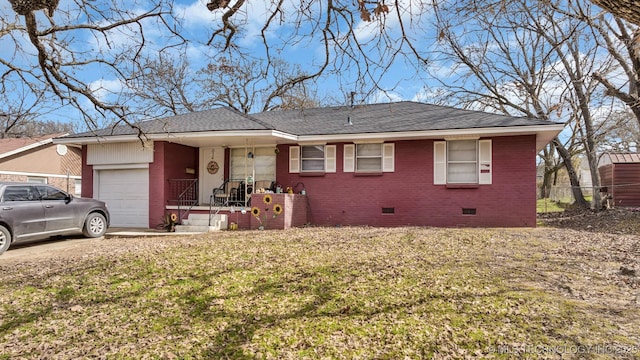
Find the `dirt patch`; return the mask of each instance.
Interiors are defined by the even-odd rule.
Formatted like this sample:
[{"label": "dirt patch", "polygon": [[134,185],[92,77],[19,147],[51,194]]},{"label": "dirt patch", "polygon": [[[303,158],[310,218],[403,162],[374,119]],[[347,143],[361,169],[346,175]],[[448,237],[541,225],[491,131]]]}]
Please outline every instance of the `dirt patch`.
[{"label": "dirt patch", "polygon": [[[638,212],[617,210],[604,213],[569,213],[541,218],[539,228],[444,229],[432,228],[316,228],[281,231],[234,231],[197,235],[175,234],[157,238],[82,239],[37,245],[43,250],[38,257],[0,258],[0,305],[0,358],[157,358],[162,354],[175,354],[166,358],[376,358],[385,353],[390,358],[495,358],[502,354],[534,358],[579,358],[556,353],[531,354],[528,350],[589,349],[588,358],[637,358],[640,341],[640,237],[631,223],[638,221]],[[27,247],[8,251],[18,253]]]},{"label": "dirt patch", "polygon": [[615,208],[597,212],[589,210],[570,208],[563,212],[555,212],[543,214],[538,214],[538,218],[545,226],[597,233],[640,235],[640,209],[636,208]]}]

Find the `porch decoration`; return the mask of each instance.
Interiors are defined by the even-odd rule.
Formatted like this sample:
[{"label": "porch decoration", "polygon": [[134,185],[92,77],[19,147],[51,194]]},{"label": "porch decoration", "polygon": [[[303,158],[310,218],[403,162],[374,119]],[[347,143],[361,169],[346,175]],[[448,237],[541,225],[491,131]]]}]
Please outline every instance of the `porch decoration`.
[{"label": "porch decoration", "polygon": [[176,214],[174,213],[167,213],[162,218],[162,223],[158,225],[159,228],[163,228],[169,232],[175,232],[175,226],[177,222],[178,218]]},{"label": "porch decoration", "polygon": [[219,164],[215,161],[211,160],[207,165],[207,170],[209,174],[216,174],[219,170]]},{"label": "porch decoration", "polygon": [[[268,213],[270,209],[269,207],[264,207],[264,214],[261,216],[262,211],[259,207],[255,206],[251,208],[251,214],[257,219],[260,224],[258,228],[260,230],[264,230],[268,223],[269,218],[275,218],[283,212],[283,206],[279,204],[275,204],[272,208],[273,215],[269,216]],[[265,195],[263,200],[265,204],[269,205],[272,203],[272,199],[270,195]]]}]

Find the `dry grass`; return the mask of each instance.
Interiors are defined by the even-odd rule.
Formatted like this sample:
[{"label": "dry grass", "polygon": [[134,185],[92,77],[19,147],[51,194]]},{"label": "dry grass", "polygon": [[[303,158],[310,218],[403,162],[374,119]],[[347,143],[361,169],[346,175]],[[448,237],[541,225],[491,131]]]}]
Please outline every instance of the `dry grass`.
[{"label": "dry grass", "polygon": [[114,239],[102,241],[84,252],[28,263],[0,263],[0,358],[110,358],[194,359],[307,358],[514,358],[638,358],[640,345],[640,283],[633,272],[640,258],[637,235],[615,235],[556,229],[309,228],[286,231],[227,232],[198,236],[155,239]]}]

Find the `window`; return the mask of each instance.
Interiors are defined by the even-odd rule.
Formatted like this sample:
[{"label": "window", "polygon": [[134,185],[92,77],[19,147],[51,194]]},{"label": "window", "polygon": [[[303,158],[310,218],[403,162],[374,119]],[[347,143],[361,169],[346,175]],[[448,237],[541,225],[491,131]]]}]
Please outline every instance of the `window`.
[{"label": "window", "polygon": [[356,172],[382,172],[382,144],[356,144]]},{"label": "window", "polygon": [[394,143],[372,143],[370,144],[344,144],[344,172],[358,172],[365,173],[394,172]]},{"label": "window", "polygon": [[[249,176],[254,176],[255,170],[255,176],[254,180],[273,180],[276,178],[275,173],[276,156],[273,147],[257,147],[253,148],[232,148],[230,152],[230,158],[229,179],[244,180]],[[250,151],[253,157],[248,156]]]},{"label": "window", "polygon": [[459,141],[451,141],[447,142],[447,175],[448,183],[478,183],[477,157],[478,153],[476,140],[461,140]]},{"label": "window", "polygon": [[33,177],[29,176],[28,178],[27,176],[27,182],[31,183],[46,184],[47,184],[47,178],[39,177]]},{"label": "window", "polygon": [[292,173],[315,173],[336,172],[336,145],[304,145],[300,146],[289,146],[289,172]]},{"label": "window", "polygon": [[64,192],[58,189],[48,186],[37,186],[37,189],[40,195],[42,200],[66,200],[69,196]]},{"label": "window", "polygon": [[492,184],[492,179],[491,163],[492,155],[491,140],[451,140],[447,141],[434,141],[434,184]]},{"label": "window", "polygon": [[33,194],[32,186],[8,186],[5,190],[3,196],[3,201],[7,202],[12,201],[29,201],[36,200],[36,198]]},{"label": "window", "polygon": [[314,145],[310,146],[301,146],[301,171],[304,172],[308,171],[317,172],[321,172],[325,170],[325,150],[324,145]]}]

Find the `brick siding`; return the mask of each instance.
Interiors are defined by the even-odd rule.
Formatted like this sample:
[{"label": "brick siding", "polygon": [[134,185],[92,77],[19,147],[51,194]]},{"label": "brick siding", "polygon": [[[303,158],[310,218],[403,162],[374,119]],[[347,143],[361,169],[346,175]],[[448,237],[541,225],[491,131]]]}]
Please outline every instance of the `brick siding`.
[{"label": "brick siding", "polygon": [[[395,172],[365,176],[343,172],[343,144],[337,144],[336,173],[308,176],[288,172],[288,146],[281,145],[277,160],[277,181],[282,187],[292,186],[298,191],[305,188],[309,205],[309,223],[316,225],[331,226],[350,225],[393,226],[444,226],[535,227],[536,222],[535,183],[536,179],[535,156],[535,135],[511,137],[497,137],[492,139],[492,184],[466,188],[449,188],[445,185],[433,185],[433,140],[407,141],[395,141]],[[462,214],[462,208],[476,209],[476,215]],[[393,209],[393,214],[383,213],[383,208]]]}]

